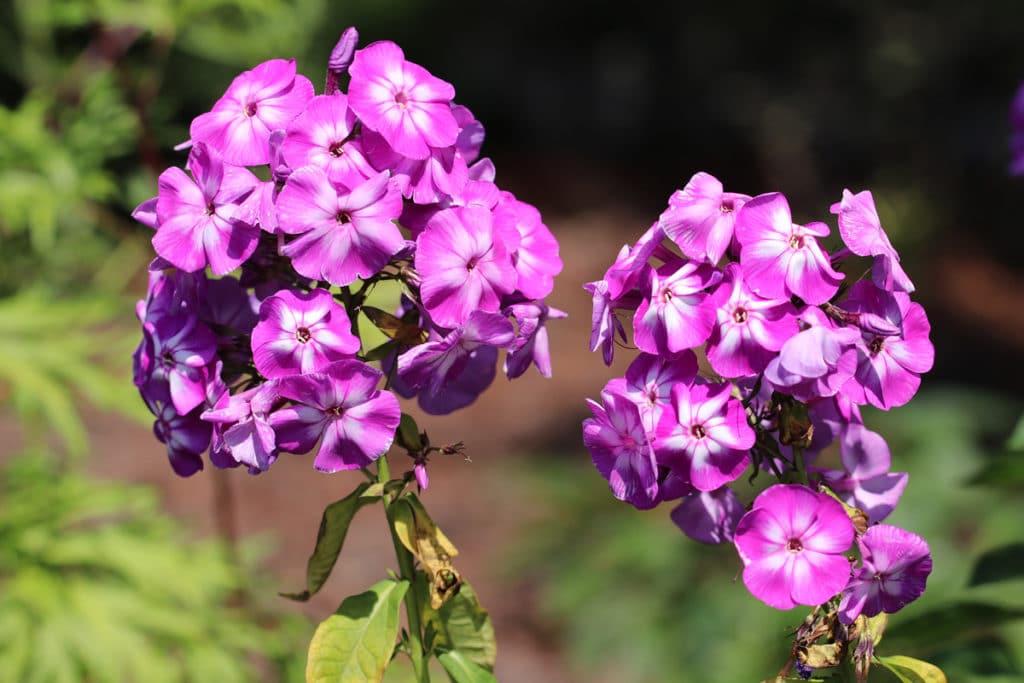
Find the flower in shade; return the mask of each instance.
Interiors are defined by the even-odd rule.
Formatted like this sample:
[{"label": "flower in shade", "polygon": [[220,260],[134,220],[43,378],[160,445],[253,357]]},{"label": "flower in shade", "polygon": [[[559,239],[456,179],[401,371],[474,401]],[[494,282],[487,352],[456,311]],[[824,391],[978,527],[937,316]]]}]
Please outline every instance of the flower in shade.
[{"label": "flower in shade", "polygon": [[913,292],[915,287],[901,266],[899,256],[883,229],[870,190],[854,194],[845,188],[841,202],[833,204],[830,209],[832,213],[838,215],[839,230],[845,244],[853,253],[862,256],[876,256],[872,270],[872,279],[876,285],[889,291]]},{"label": "flower in shade", "polygon": [[846,586],[851,574],[850,561],[843,555],[851,546],[855,534],[853,525],[841,504],[827,495],[817,493],[802,485],[780,484],[768,488],[755,499],[753,507],[739,522],[735,531],[734,542],[744,565],[743,578],[745,584],[753,595],[770,606],[779,609],[789,609],[799,605],[819,605],[832,598]]},{"label": "flower in shade", "polygon": [[416,269],[422,278],[421,291],[423,303],[436,323],[446,328],[462,324],[474,310],[499,311],[501,307],[501,295],[510,293],[515,289],[517,276],[505,245],[495,230],[491,211],[476,205],[447,209],[436,214],[430,221],[426,230],[418,237],[415,261]]},{"label": "flower in shade", "polygon": [[1024,175],[1024,82],[1019,87],[1012,103],[1010,111],[1010,122],[1012,130],[1010,143],[1011,149],[1011,160],[1010,173],[1014,175]]},{"label": "flower in shade", "polygon": [[817,305],[827,302],[836,292],[844,276],[833,269],[825,253],[818,244],[816,237],[826,237],[830,231],[826,224],[818,222],[801,225],[793,223],[788,202],[781,193],[770,193],[756,197],[743,205],[736,219],[736,237],[742,246],[740,258],[748,285],[756,294],[769,299],[786,298],[794,294],[807,303]]},{"label": "flower in shade", "polygon": [[182,312],[162,317],[143,326],[143,343],[137,356],[136,383],[141,389],[151,384],[161,384],[167,387],[168,397],[179,414],[186,415],[205,400],[210,365],[214,360],[216,352],[216,339],[212,332],[193,315]]},{"label": "flower in shade", "polygon": [[627,397],[606,388],[602,393],[602,403],[586,400],[594,416],[583,421],[584,443],[591,453],[593,462],[599,471],[608,481],[613,494],[617,499],[626,501],[640,509],[649,509],[658,504],[658,469],[654,451],[640,415],[638,406]]},{"label": "flower in shade", "polygon": [[300,113],[314,95],[314,89],[310,81],[301,75],[296,75],[295,60],[272,59],[238,75],[210,111],[195,118],[189,128],[193,143],[206,143],[218,150],[227,163],[242,166],[260,165],[270,162],[269,137],[274,130],[286,128],[292,119]]},{"label": "flower in shade", "polygon": [[156,211],[159,225],[151,240],[158,254],[175,266],[188,272],[200,271],[209,265],[215,274],[223,275],[236,268],[252,254],[256,247],[260,233],[259,227],[234,216],[241,203],[258,184],[258,179],[246,169],[225,165],[216,153],[206,145],[197,142],[190,153],[187,164],[193,178],[177,167],[168,168],[160,176]]},{"label": "flower in shade", "polygon": [[319,371],[332,362],[353,357],[359,350],[361,342],[351,331],[351,322],[344,308],[336,301],[328,290],[316,289],[307,293],[297,291],[283,290],[263,301],[259,313],[259,320],[252,332],[253,361],[260,373],[270,379],[296,374]]},{"label": "flower in shade", "polygon": [[276,381],[271,380],[246,391],[232,395],[225,390],[211,408],[202,413],[201,419],[214,424],[210,455],[211,462],[220,467],[231,467],[240,464],[246,464],[252,474],[267,470],[277,457],[275,433],[269,423],[268,416],[279,398]]},{"label": "flower in shade", "polygon": [[721,182],[706,172],[699,172],[693,176],[684,188],[673,193],[669,200],[669,206],[659,218],[659,223],[667,236],[690,258],[715,264],[721,259],[732,241],[737,212],[750,197],[746,195],[724,192]]},{"label": "flower in shade", "polygon": [[154,434],[158,441],[165,444],[170,464],[177,475],[183,477],[190,476],[203,468],[202,454],[210,444],[211,426],[200,419],[200,407],[184,415],[178,412],[166,395],[158,398],[143,391],[143,398],[156,418],[153,427]]},{"label": "flower in shade", "polygon": [[401,214],[402,202],[400,193],[384,171],[349,189],[331,182],[323,170],[314,166],[306,166],[293,172],[278,197],[279,231],[298,237],[284,245],[280,252],[292,259],[292,265],[298,273],[315,280],[323,279],[337,286],[344,286],[378,272],[406,243],[394,221]]},{"label": "flower in shade", "polygon": [[919,597],[925,591],[927,579],[932,569],[932,560],[929,548],[925,540],[917,535],[899,528],[887,525],[876,525],[869,528],[858,540],[862,558],[862,565],[855,573],[843,592],[839,608],[839,618],[843,623],[850,624],[860,615],[872,617],[882,612],[894,613]]},{"label": "flower in shade", "polygon": [[367,127],[381,134],[392,148],[400,154],[413,159],[424,159],[430,156],[430,147],[447,147],[455,143],[459,133],[459,127],[450,105],[456,91],[450,84],[434,76],[421,66],[405,60],[403,50],[391,41],[379,41],[357,51],[350,67],[349,105]]},{"label": "flower in shade", "polygon": [[671,512],[671,518],[682,531],[695,540],[708,544],[719,544],[732,541],[737,524],[744,514],[745,510],[735,493],[728,487],[722,487],[713,491],[697,491],[683,498],[682,502]]},{"label": "flower in shade", "polygon": [[648,353],[673,353],[701,345],[708,339],[715,325],[716,311],[704,290],[716,284],[721,278],[721,273],[709,266],[691,262],[681,263],[665,264],[652,274],[649,293],[640,304],[634,316],[634,333],[636,346]]},{"label": "flower in shade", "polygon": [[659,457],[668,466],[689,474],[689,482],[699,491],[712,491],[739,477],[750,461],[749,449],[755,444],[755,433],[748,423],[743,405],[730,396],[731,388],[730,384],[693,384],[677,383],[671,389],[671,410],[665,410],[657,427],[656,445]]},{"label": "flower in shade", "polygon": [[270,414],[270,424],[277,436],[277,446],[282,452],[307,453],[320,441],[314,465],[317,470],[327,472],[356,469],[367,466],[386,452],[392,444],[401,413],[397,399],[392,393],[375,388],[383,376],[380,371],[357,360],[341,360],[327,366],[320,372],[290,376],[281,380],[278,386],[280,397],[295,402]]}]

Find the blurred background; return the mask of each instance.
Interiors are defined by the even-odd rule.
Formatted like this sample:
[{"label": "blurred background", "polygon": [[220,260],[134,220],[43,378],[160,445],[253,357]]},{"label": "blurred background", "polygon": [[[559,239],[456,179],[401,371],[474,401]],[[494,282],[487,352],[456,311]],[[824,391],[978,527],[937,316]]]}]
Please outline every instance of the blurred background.
[{"label": "blurred background", "polygon": [[951,681],[1020,681],[1024,670],[1024,431],[1009,441],[1024,404],[1024,271],[1021,267],[1023,179],[1008,178],[1008,106],[1024,74],[1024,4],[1018,2],[648,3],[330,0],[6,0],[0,3],[0,681],[300,681],[313,627],[345,597],[379,580],[394,562],[384,521],[367,512],[357,519],[335,572],[322,592],[303,606],[275,595],[300,588],[323,506],[347,494],[358,476],[317,474],[307,457],[284,457],[265,476],[207,470],[185,481],[173,476],[130,379],[130,355],[139,338],[133,303],[144,294],[150,231],[130,221],[130,209],[155,193],[158,173],[185,158],[171,148],[187,138],[190,119],[212,106],[238,72],[272,57],[295,57],[300,71],[320,85],[327,56],[344,27],[357,25],[363,40],[394,39],[410,58],[451,83],[489,132],[483,151],[495,161],[500,185],[539,207],[560,242],[565,268],[549,301],[571,315],[551,327],[554,379],[530,374],[512,384],[499,379],[477,404],[453,416],[421,419],[435,443],[465,440],[470,457],[435,461],[424,502],[461,551],[458,564],[494,617],[499,643],[497,674],[502,681],[757,681],[775,674],[789,653],[788,634],[804,613],[779,613],[754,600],[736,579],[740,564],[732,547],[704,547],[685,538],[668,520],[669,506],[641,514],[613,499],[579,442],[584,400],[625,369],[631,354],[624,350],[611,370],[586,351],[591,311],[581,283],[600,278],[622,244],[634,241],[695,171],[709,171],[738,193],[785,192],[798,222],[825,220],[844,188],[869,189],[931,320],[937,361],[914,402],[890,413],[866,412],[866,421],[891,442],[894,469],[910,472],[910,485],[891,521],[927,538],[936,564],[925,597],[893,618],[881,652],[924,657],[944,667]]}]

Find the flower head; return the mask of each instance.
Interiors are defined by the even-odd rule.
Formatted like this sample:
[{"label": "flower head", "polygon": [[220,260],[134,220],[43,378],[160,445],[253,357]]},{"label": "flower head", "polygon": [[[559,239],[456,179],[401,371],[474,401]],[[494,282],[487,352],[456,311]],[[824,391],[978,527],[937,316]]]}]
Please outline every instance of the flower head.
[{"label": "flower head", "polygon": [[858,615],[872,617],[882,612],[894,613],[919,597],[925,590],[927,578],[932,571],[932,561],[928,544],[917,535],[896,527],[885,525],[876,525],[869,528],[858,540],[862,557],[862,565],[856,572],[843,592],[839,610],[840,621],[847,624],[852,623]]}]

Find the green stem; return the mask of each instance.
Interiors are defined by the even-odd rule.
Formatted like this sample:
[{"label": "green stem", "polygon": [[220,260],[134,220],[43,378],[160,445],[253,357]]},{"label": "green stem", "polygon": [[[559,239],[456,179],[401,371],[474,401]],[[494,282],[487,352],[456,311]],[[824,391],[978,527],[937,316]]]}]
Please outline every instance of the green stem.
[{"label": "green stem", "polygon": [[[429,672],[423,646],[418,597],[416,587],[413,556],[401,542],[395,531],[392,510],[393,501],[389,495],[384,495],[383,500],[400,572],[400,577],[409,581],[409,587],[404,597],[409,631],[409,653],[417,683],[430,683]],[[378,482],[385,484],[390,480],[390,475],[386,455],[378,459]]]}]

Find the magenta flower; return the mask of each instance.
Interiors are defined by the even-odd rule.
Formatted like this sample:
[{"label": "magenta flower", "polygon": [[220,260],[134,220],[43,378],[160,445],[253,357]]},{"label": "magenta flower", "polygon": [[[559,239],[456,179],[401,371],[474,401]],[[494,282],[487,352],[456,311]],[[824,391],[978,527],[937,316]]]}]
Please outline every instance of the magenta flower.
[{"label": "magenta flower", "polygon": [[642,350],[653,354],[672,353],[699,346],[708,340],[714,327],[716,316],[715,307],[704,290],[716,284],[721,278],[721,273],[706,265],[691,262],[677,263],[665,264],[652,274],[650,292],[643,300],[637,309],[633,319],[635,344]]},{"label": "magenta flower", "polygon": [[468,181],[468,170],[465,160],[454,147],[431,148],[426,158],[420,159],[409,158],[395,151],[382,136],[372,131],[362,133],[362,144],[369,162],[377,169],[389,171],[404,196],[421,205],[433,204],[460,193]]},{"label": "magenta flower", "polygon": [[501,296],[515,290],[517,276],[504,243],[499,238],[494,227],[492,213],[487,209],[471,206],[447,209],[436,214],[430,221],[427,228],[417,239],[415,266],[422,279],[421,288],[422,301],[436,324],[450,328],[465,322],[474,310],[495,311],[501,310]]},{"label": "magenta flower", "polygon": [[855,255],[875,257],[872,273],[872,281],[883,290],[911,293],[915,289],[913,284],[901,266],[899,256],[883,229],[870,191],[863,191],[855,195],[844,188],[842,201],[832,205],[830,211],[838,216],[839,230],[845,244]]},{"label": "magenta flower", "polygon": [[857,368],[857,351],[855,346],[860,337],[860,331],[853,327],[838,326],[817,307],[807,307],[800,314],[801,323],[809,326],[786,341],[777,357],[771,360],[764,372],[765,378],[780,391],[803,401],[833,396],[845,387]]},{"label": "magenta flower", "polygon": [[296,75],[295,60],[274,59],[263,63],[237,76],[210,112],[198,116],[191,124],[190,133],[193,143],[205,143],[216,149],[227,163],[242,166],[263,165],[270,161],[269,139],[272,131],[285,128],[305,107],[314,94],[313,86],[304,76]]},{"label": "magenta flower", "polygon": [[360,278],[368,277],[378,272],[406,243],[394,221],[401,213],[402,201],[398,189],[389,181],[387,173],[381,173],[349,189],[331,182],[324,171],[314,166],[307,166],[293,172],[279,195],[277,204],[280,231],[297,237],[282,248],[281,253],[291,258],[293,266],[298,273],[315,280],[325,280],[335,286],[345,286]]},{"label": "magenta flower", "polygon": [[687,350],[679,353],[658,356],[642,353],[631,363],[626,372],[623,393],[639,406],[645,425],[649,431],[654,432],[664,411],[670,409],[672,387],[680,383],[692,385],[697,377],[698,365],[696,357],[692,351]]},{"label": "magenta flower", "polygon": [[168,168],[160,176],[156,211],[159,225],[151,241],[157,253],[175,266],[189,272],[199,271],[209,265],[215,274],[222,275],[235,269],[252,254],[256,247],[260,233],[259,227],[236,218],[235,214],[241,203],[258,184],[258,179],[246,169],[226,165],[209,146],[199,143],[194,145],[187,162],[192,179],[177,167]]},{"label": "magenta flower", "polygon": [[843,592],[839,608],[839,618],[843,623],[850,624],[860,615],[872,617],[882,612],[895,613],[922,595],[925,590],[927,579],[932,569],[930,550],[925,540],[915,534],[896,527],[885,525],[874,525],[858,541],[862,557],[862,565],[856,572]]},{"label": "magenta flower", "polygon": [[179,414],[184,415],[190,412],[205,400],[209,371],[216,355],[216,339],[212,332],[193,315],[178,312],[144,324],[144,349],[139,355],[140,362],[136,376],[136,384],[142,389],[151,384],[162,384],[166,386],[171,403]]},{"label": "magenta flower", "polygon": [[386,452],[392,444],[401,413],[397,398],[392,393],[375,389],[383,375],[380,371],[356,360],[341,360],[326,366],[322,372],[290,376],[279,381],[280,397],[293,401],[295,405],[279,409],[270,415],[270,424],[276,433],[278,449],[286,452],[306,453],[321,441],[314,463],[316,469],[325,473],[356,469],[367,466]]},{"label": "magenta flower", "polygon": [[624,326],[615,314],[614,307],[614,302],[609,295],[609,283],[605,280],[601,280],[584,284],[584,288],[592,297],[592,332],[590,342],[590,349],[592,353],[601,348],[603,360],[608,367],[612,364],[614,357],[614,347],[616,339],[624,343],[626,338]]},{"label": "magenta flower", "polygon": [[379,132],[396,152],[412,159],[426,159],[430,154],[430,147],[448,147],[455,143],[459,133],[459,127],[450,105],[455,93],[450,84],[432,75],[424,68],[406,60],[400,47],[389,41],[379,41],[357,51],[350,67],[349,105],[368,129]]},{"label": "magenta flower", "polygon": [[742,246],[741,258],[747,283],[754,292],[767,299],[782,299],[794,294],[807,303],[818,305],[826,302],[835,294],[844,275],[833,270],[828,258],[817,242],[816,237],[826,237],[830,231],[827,225],[817,222],[801,225],[793,223],[788,203],[781,193],[771,193],[758,196],[744,204],[736,219],[736,237]]},{"label": "magenta flower", "polygon": [[561,272],[563,264],[559,256],[558,242],[543,222],[539,211],[531,205],[517,200],[511,193],[505,192],[494,212],[495,228],[503,232],[510,230],[515,231],[518,246],[511,255],[518,275],[516,288],[527,298],[542,299],[551,293],[555,276]]},{"label": "magenta flower", "polygon": [[584,443],[591,453],[594,464],[608,482],[615,497],[630,503],[639,509],[649,509],[658,504],[658,469],[654,451],[637,406],[625,396],[606,389],[601,393],[602,403],[586,399],[593,416],[583,421]]},{"label": "magenta flower", "polygon": [[721,182],[709,174],[700,171],[692,177],[683,190],[676,191],[669,199],[669,207],[660,215],[659,224],[668,238],[678,245],[685,255],[692,259],[717,264],[724,254],[732,241],[737,212],[750,197],[746,195],[724,192]]},{"label": "magenta flower", "polygon": [[334,361],[353,357],[360,349],[360,339],[352,334],[352,325],[344,308],[336,301],[328,290],[316,289],[308,293],[284,290],[264,300],[259,310],[259,321],[253,330],[251,339],[254,365],[264,377],[271,379],[319,371]]},{"label": "magenta flower", "polygon": [[348,107],[346,94],[315,96],[306,109],[291,122],[281,147],[281,155],[290,168],[297,169],[306,165],[313,165],[321,168],[334,183],[352,187],[377,174],[364,155],[361,147],[357,141],[349,139],[355,123],[355,116]]},{"label": "magenta flower", "polygon": [[730,396],[731,388],[730,384],[693,384],[676,383],[671,389],[671,410],[665,411],[657,427],[655,444],[660,460],[673,469],[689,474],[689,481],[696,490],[712,491],[738,478],[750,462],[749,450],[755,443],[755,433],[748,423],[743,405]]},{"label": "magenta flower", "polygon": [[185,415],[180,414],[166,397],[157,399],[144,393],[143,397],[156,419],[153,426],[153,432],[158,441],[165,444],[170,464],[178,476],[187,477],[203,469],[203,461],[201,455],[210,444],[211,426],[199,419],[199,407]]},{"label": "magenta flower", "polygon": [[844,470],[820,470],[820,475],[825,484],[846,503],[865,512],[872,524],[885,519],[895,508],[908,482],[908,474],[904,472],[890,472],[891,455],[884,438],[858,423],[844,425],[840,445],[840,453]]},{"label": "magenta flower", "polygon": [[521,376],[532,363],[542,376],[550,378],[552,371],[547,329],[546,324],[549,319],[562,319],[567,317],[567,313],[549,306],[542,301],[533,301],[512,305],[506,310],[506,314],[511,315],[516,321],[518,328],[515,340],[506,357],[504,368],[506,376],[511,379]]},{"label": "magenta flower", "polygon": [[241,393],[231,395],[225,390],[212,407],[201,414],[202,420],[213,424],[213,436],[210,455],[211,462],[219,466],[247,465],[251,474],[266,471],[277,458],[276,437],[267,417],[280,398],[276,381],[270,381]]},{"label": "magenta flower", "polygon": [[754,500],[752,510],[744,515],[737,525],[734,541],[744,566],[743,577],[744,583],[753,595],[770,606],[779,609],[790,609],[798,605],[819,605],[830,599],[846,586],[851,574],[850,563],[844,555],[854,540],[854,528],[842,505],[827,495],[815,493],[803,485],[772,485]]},{"label": "magenta flower", "polygon": [[795,307],[786,299],[766,300],[752,293],[744,282],[740,264],[730,263],[725,270],[725,279],[711,296],[717,311],[717,323],[708,339],[707,350],[708,360],[715,372],[726,378],[752,376],[761,372],[789,339],[798,332]]},{"label": "magenta flower", "polygon": [[745,513],[744,507],[734,492],[729,487],[722,487],[713,491],[697,491],[683,498],[681,502],[671,513],[672,520],[687,536],[702,543],[714,545],[733,541],[735,530],[739,521]]}]

